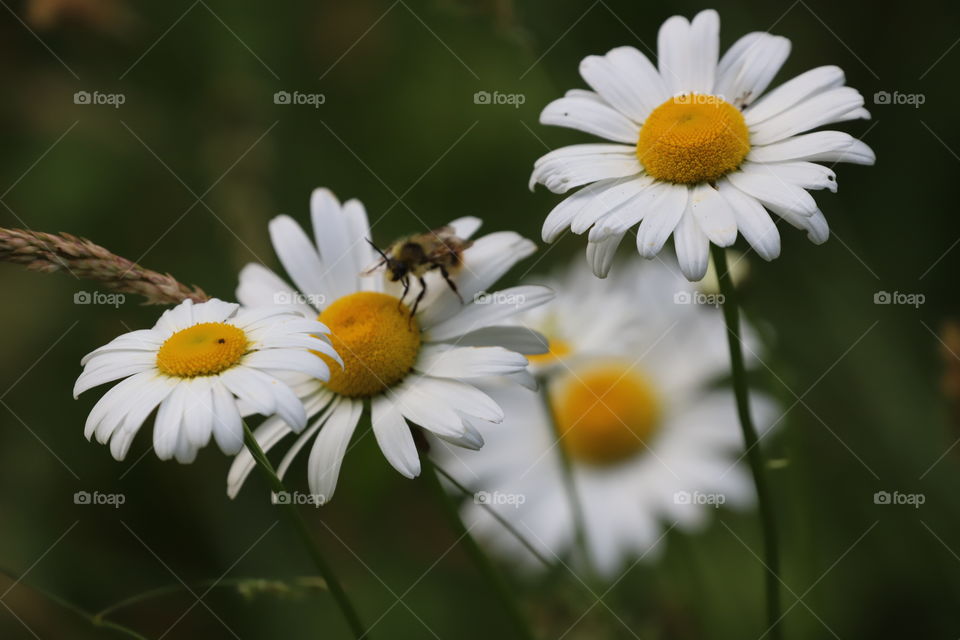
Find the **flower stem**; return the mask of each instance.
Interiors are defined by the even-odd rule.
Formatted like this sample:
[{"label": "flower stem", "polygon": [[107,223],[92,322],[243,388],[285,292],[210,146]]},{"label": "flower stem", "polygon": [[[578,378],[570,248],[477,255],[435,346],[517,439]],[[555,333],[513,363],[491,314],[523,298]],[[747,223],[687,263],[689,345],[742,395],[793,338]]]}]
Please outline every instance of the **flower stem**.
[{"label": "flower stem", "polygon": [[[100,615],[95,615],[57,595],[32,585],[32,589],[52,602],[84,619],[95,627],[107,629],[136,640],[148,640],[144,636],[134,630],[117,623],[105,619]],[[22,575],[0,566],[0,574],[4,574],[16,583],[21,583]]]},{"label": "flower stem", "polygon": [[558,456],[560,460],[563,482],[572,516],[575,549],[579,552],[582,568],[589,583],[596,583],[596,579],[588,538],[585,516],[581,499],[576,485],[572,460],[562,440],[565,434],[559,432],[554,422],[548,394],[546,380],[540,380],[540,397],[547,415],[551,416],[551,427],[559,440],[556,445]]},{"label": "flower stem", "polygon": [[458,539],[465,544],[468,555],[493,590],[509,618],[518,638],[525,640],[533,640],[535,637],[504,578],[479,546],[461,520],[455,505],[446,493],[441,484],[439,475],[428,455],[421,455],[424,481],[429,485]]},{"label": "flower stem", "polygon": [[[367,632],[348,596],[312,536],[306,523],[292,502],[284,502],[280,505],[293,528],[303,543],[319,572],[326,582],[328,588],[356,638],[360,639],[369,637]],[[287,489],[276,473],[275,469],[262,450],[248,426],[244,422],[244,442],[275,493],[287,493]]]},{"label": "flower stem", "polygon": [[738,413],[746,447],[746,455],[756,488],[764,543],[766,610],[769,627],[768,634],[773,640],[782,638],[780,623],[782,618],[780,602],[780,570],[777,529],[772,502],[766,479],[764,462],[757,432],[752,420],[749,405],[749,391],[740,332],[739,310],[735,287],[727,263],[725,248],[710,245],[715,268],[719,280],[721,294],[725,297],[722,306],[727,330],[733,383]]}]

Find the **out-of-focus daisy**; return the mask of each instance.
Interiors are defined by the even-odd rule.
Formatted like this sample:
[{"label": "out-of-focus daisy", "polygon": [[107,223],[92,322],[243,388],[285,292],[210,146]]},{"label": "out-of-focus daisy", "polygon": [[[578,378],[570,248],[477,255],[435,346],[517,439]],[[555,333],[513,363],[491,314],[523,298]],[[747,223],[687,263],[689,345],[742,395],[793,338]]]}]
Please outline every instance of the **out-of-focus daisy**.
[{"label": "out-of-focus daisy", "polygon": [[[714,506],[749,506],[755,497],[747,472],[734,462],[743,445],[733,398],[729,391],[710,387],[724,374],[727,361],[725,330],[712,304],[720,300],[698,291],[670,267],[655,263],[635,267],[600,283],[583,267],[574,267],[554,284],[559,295],[552,303],[518,318],[549,337],[550,353],[531,358],[531,368],[543,381],[543,395],[523,388],[496,387],[488,391],[503,408],[507,419],[487,432],[485,448],[475,452],[454,450],[441,444],[436,448],[441,464],[462,483],[476,491],[475,499],[464,506],[463,518],[483,540],[508,557],[537,566],[530,552],[485,510],[492,507],[546,557],[570,558],[575,544],[575,521],[564,479],[562,452],[570,459],[573,484],[582,505],[589,560],[598,572],[610,578],[630,560],[656,552],[661,535],[672,525],[689,530],[705,522]],[[773,407],[767,398],[752,394],[758,424],[770,424]]]},{"label": "out-of-focus daisy", "polygon": [[755,31],[741,38],[719,59],[719,16],[714,10],[705,10],[689,22],[681,16],[670,17],[659,29],[657,68],[634,47],[619,47],[602,56],[589,56],[580,63],[580,74],[593,91],[573,90],[548,105],[541,114],[541,123],[573,128],[611,140],[616,144],[580,144],[557,149],[536,160],[530,187],[539,181],[556,194],[589,184],[556,207],[545,220],[542,238],[550,243],[568,227],[578,234],[588,231],[588,257],[597,276],[604,277],[611,266],[609,258],[629,229],[637,224],[638,253],[648,258],[655,256],[672,234],[681,269],[688,279],[700,280],[707,267],[710,242],[725,247],[734,244],[738,233],[767,261],[779,256],[781,238],[768,210],[800,229],[817,245],[828,240],[829,226],[808,190],[837,189],[834,171],[815,162],[873,164],[876,156],[867,145],[845,133],[834,131],[803,133],[824,125],[870,116],[858,91],[845,85],[844,71],[835,66],[817,67],[762,95],[791,51],[789,39]]},{"label": "out-of-focus daisy", "polygon": [[[328,382],[321,378],[307,380],[298,386],[309,416],[317,416],[291,446],[277,469],[284,474],[297,454],[314,438],[308,461],[308,484],[318,503],[332,498],[344,456],[365,406],[370,406],[373,433],[387,461],[408,479],[420,474],[420,461],[408,421],[462,447],[479,448],[484,442],[479,430],[504,419],[503,410],[474,384],[492,377],[506,377],[531,386],[524,353],[540,353],[546,348],[543,337],[520,326],[505,326],[512,315],[550,300],[553,292],[542,286],[521,286],[490,294],[486,291],[517,262],[535,251],[535,244],[513,232],[495,232],[477,239],[461,253],[462,264],[453,278],[459,297],[435,270],[426,274],[426,294],[412,317],[409,306],[420,292],[418,284],[404,300],[400,285],[380,271],[364,276],[379,258],[370,245],[371,235],[365,208],[357,199],[340,204],[329,190],[316,189],[310,201],[315,244],[292,218],[280,215],[268,225],[274,247],[296,290],[263,265],[251,264],[243,269],[237,293],[240,302],[251,305],[294,303],[305,318],[317,318],[330,328],[332,343],[344,359],[344,370],[334,370]],[[270,449],[292,431],[283,419],[270,419],[254,433],[264,450]],[[228,495],[236,495],[255,463],[246,449],[237,458],[228,477]],[[470,238],[481,224],[477,218],[465,217],[449,223],[457,238]]]},{"label": "out-of-focus daisy", "polygon": [[338,367],[341,360],[325,336],[327,328],[316,320],[307,320],[290,310],[278,307],[242,310],[238,304],[213,299],[197,304],[189,299],[163,313],[153,328],[124,334],[82,358],[84,369],[75,384],[74,396],[99,385],[123,379],[104,394],[91,411],[85,425],[85,436],[110,445],[111,453],[118,461],[125,458],[133,439],[151,412],[158,407],[153,432],[154,451],[161,460],[175,458],[182,463],[193,462],[199,449],[207,445],[212,436],[225,454],[235,455],[244,444],[240,404],[251,412],[281,417],[299,431],[306,425],[306,410],[290,386],[281,380],[297,374],[327,379],[330,375],[328,363],[312,354],[321,353]]}]

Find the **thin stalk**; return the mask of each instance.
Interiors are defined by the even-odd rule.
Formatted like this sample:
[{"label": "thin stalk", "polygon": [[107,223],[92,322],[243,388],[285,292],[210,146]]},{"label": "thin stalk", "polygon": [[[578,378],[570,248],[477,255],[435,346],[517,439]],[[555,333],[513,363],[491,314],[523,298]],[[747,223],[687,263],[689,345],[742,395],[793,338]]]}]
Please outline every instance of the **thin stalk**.
[{"label": "thin stalk", "polygon": [[558,433],[554,422],[546,384],[541,381],[541,398],[548,416],[551,416],[551,425],[559,440],[556,445],[561,464],[564,487],[572,514],[574,539],[575,547],[579,553],[583,568],[591,583],[596,582],[593,569],[593,563],[589,548],[586,520],[581,499],[574,478],[573,464],[569,454],[562,441],[565,434]]},{"label": "thin stalk", "polygon": [[[295,506],[290,502],[282,502],[280,506],[311,557],[320,574],[324,578],[331,593],[357,640],[367,637],[367,632],[357,612],[331,567],[327,562],[311,534],[307,525]],[[278,476],[274,468],[260,447],[249,427],[244,422],[244,441],[274,492],[278,494],[287,493],[287,489]]]},{"label": "thin stalk", "polygon": [[727,330],[734,392],[749,465],[756,488],[764,543],[766,610],[769,625],[768,634],[774,640],[781,640],[780,568],[777,527],[773,510],[773,506],[766,479],[763,456],[758,444],[758,435],[752,420],[749,405],[749,388],[741,341],[739,311],[735,288],[728,268],[725,249],[711,245],[711,250],[720,285],[720,291],[724,298],[722,307]]},{"label": "thin stalk", "polygon": [[[32,585],[28,585],[31,589],[62,608],[84,619],[93,626],[110,630],[136,640],[147,640],[147,638],[134,630],[117,623],[104,619],[100,616],[92,614],[81,607],[53,593]],[[16,572],[0,567],[0,572],[16,582],[22,584],[22,576]]]},{"label": "thin stalk", "polygon": [[[516,539],[547,569],[553,568],[553,564],[544,556],[510,523],[492,507],[488,504],[484,503],[479,505]],[[448,482],[467,497],[471,497],[476,495],[466,487],[460,483],[448,472],[434,462],[434,467],[437,473],[444,477]]]},{"label": "thin stalk", "polygon": [[94,617],[101,619],[117,611],[159,598],[179,593],[188,593],[192,590],[230,589],[234,588],[240,591],[248,586],[253,590],[266,593],[272,590],[278,591],[290,587],[305,589],[326,589],[326,583],[319,578],[304,577],[290,581],[256,578],[233,578],[208,580],[193,584],[189,587],[180,583],[173,584],[155,588],[127,597],[99,611]]},{"label": "thin stalk", "polygon": [[526,640],[534,640],[535,637],[529,625],[508,585],[501,574],[479,546],[461,520],[456,507],[442,487],[438,473],[428,455],[421,455],[424,481],[428,484],[454,532],[463,543],[470,558],[496,595],[508,617],[517,637]]}]

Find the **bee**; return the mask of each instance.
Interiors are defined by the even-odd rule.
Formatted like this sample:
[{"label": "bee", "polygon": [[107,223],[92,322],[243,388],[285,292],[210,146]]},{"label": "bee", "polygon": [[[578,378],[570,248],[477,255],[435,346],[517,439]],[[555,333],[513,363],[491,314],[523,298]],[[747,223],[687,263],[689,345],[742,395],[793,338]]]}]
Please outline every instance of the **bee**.
[{"label": "bee", "polygon": [[431,271],[438,270],[446,283],[463,304],[463,299],[451,277],[462,265],[463,251],[472,246],[472,241],[458,237],[453,227],[446,226],[424,233],[407,236],[394,242],[383,251],[368,239],[368,243],[377,251],[381,259],[362,275],[368,275],[381,268],[385,269],[391,281],[403,284],[403,294],[400,299],[401,306],[408,295],[412,277],[419,279],[420,289],[409,315],[412,319],[427,290],[424,275]]}]

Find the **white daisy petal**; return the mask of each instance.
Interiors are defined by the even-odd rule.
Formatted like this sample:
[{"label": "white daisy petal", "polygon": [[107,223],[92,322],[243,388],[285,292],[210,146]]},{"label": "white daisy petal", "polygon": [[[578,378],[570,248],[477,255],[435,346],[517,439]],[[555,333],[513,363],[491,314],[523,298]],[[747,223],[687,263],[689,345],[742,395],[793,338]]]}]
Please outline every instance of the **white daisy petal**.
[{"label": "white daisy petal", "polygon": [[686,278],[692,281],[699,281],[704,277],[709,260],[709,252],[710,240],[702,230],[689,205],[676,228],[674,234],[675,248],[680,268]]},{"label": "white daisy petal", "polygon": [[639,253],[646,258],[652,258],[659,252],[676,227],[687,205],[689,188],[684,185],[671,185],[664,187],[666,194],[663,198],[657,210],[651,212],[643,218],[637,232],[637,245]]},{"label": "white daisy petal", "polygon": [[300,297],[293,288],[273,272],[262,265],[254,263],[249,263],[240,271],[239,284],[236,291],[237,299],[244,305],[251,307],[282,304],[292,306],[305,316],[312,316],[316,314],[315,308],[309,305],[306,300]]},{"label": "white daisy petal", "polygon": [[[769,144],[809,130],[821,126],[848,119],[861,117],[861,111],[864,101],[863,97],[857,90],[850,87],[837,87],[823,92],[764,121],[750,126],[751,143],[757,145]],[[853,114],[847,119],[846,114]]]},{"label": "white daisy petal", "polygon": [[[635,123],[640,123],[646,118],[650,111],[670,96],[659,74],[647,58],[633,47],[620,47],[610,51],[604,56],[588,56],[580,63],[580,74],[605,102]],[[635,142],[636,135],[633,140],[622,140],[628,142]]]},{"label": "white daisy petal", "polygon": [[323,504],[331,499],[337,486],[340,470],[347,447],[360,418],[363,406],[363,402],[344,400],[334,410],[315,439],[308,461],[308,480],[311,492]]},{"label": "white daisy petal", "polygon": [[328,289],[329,283],[326,277],[326,267],[303,229],[290,216],[280,215],[269,222],[269,231],[274,248],[281,263],[300,291],[310,296],[315,296],[330,293]]},{"label": "white daisy petal", "polygon": [[669,199],[672,186],[668,183],[657,181],[652,181],[648,178],[642,177],[636,180],[649,185],[633,197],[607,213],[597,220],[595,226],[590,230],[589,241],[598,242],[611,235],[621,235],[638,223],[649,213],[658,209],[665,199]]},{"label": "white daisy petal", "polygon": [[740,191],[726,180],[722,180],[718,184],[719,191],[727,201],[734,213],[739,231],[751,247],[764,259],[769,261],[779,257],[781,247],[779,230],[760,202]]},{"label": "white daisy petal", "polygon": [[820,131],[812,133],[796,136],[768,145],[753,147],[747,157],[748,161],[761,163],[799,160],[833,162],[847,162],[856,164],[873,165],[876,159],[875,153],[866,144],[847,133],[835,131]]},{"label": "white daisy petal", "polygon": [[599,278],[606,278],[612,266],[616,251],[623,239],[625,232],[609,235],[597,241],[589,241],[587,245],[587,261],[595,275]]},{"label": "white daisy petal", "polygon": [[565,97],[556,100],[547,105],[540,115],[540,124],[566,127],[586,132],[610,140],[629,144],[635,143],[639,135],[639,126],[616,110],[588,98],[576,97]]},{"label": "white daisy petal", "polygon": [[455,341],[458,346],[469,347],[480,347],[499,346],[526,355],[542,354],[548,351],[548,340],[539,332],[525,327],[500,325],[502,326],[488,326],[457,337]]},{"label": "white daisy petal", "polygon": [[747,124],[752,127],[797,105],[809,98],[835,87],[843,85],[845,78],[843,71],[837,66],[823,66],[808,71],[784,83],[756,102],[744,112],[744,118]]},{"label": "white daisy petal", "polygon": [[[632,212],[636,209],[633,205],[633,200],[647,192],[654,183],[654,179],[645,175],[625,179],[596,195],[580,210],[571,222],[571,231],[577,234],[581,234],[602,218],[610,218],[610,223],[604,222],[604,228],[608,228],[624,218],[633,218]],[[603,234],[619,233],[620,229]]]},{"label": "white daisy petal", "polygon": [[[317,250],[324,267],[319,273],[325,276],[326,288],[316,291],[324,293],[332,299],[343,296],[358,290],[360,286],[360,272],[373,261],[373,254],[367,254],[367,260],[362,264],[356,264],[354,257],[367,249],[360,249],[361,244],[369,248],[368,238],[351,235],[351,224],[346,206],[342,208],[333,193],[326,189],[320,188],[313,191],[310,202],[311,218]],[[366,217],[364,212],[353,210],[354,215]],[[301,292],[311,291],[301,286]],[[354,200],[353,208],[360,204]]]},{"label": "white daisy petal", "polygon": [[637,159],[635,147],[615,144],[582,144],[559,148],[537,159],[530,181],[531,190],[538,181],[555,193],[564,193],[573,188],[599,180],[611,178],[620,178],[638,174],[643,170]]},{"label": "white daisy petal", "polygon": [[[600,180],[577,191],[558,204],[547,217],[542,227],[542,238],[544,242],[551,243],[558,238],[563,231],[570,227],[573,220],[581,211],[594,207],[594,201],[598,199],[606,203],[605,197],[606,192],[621,184],[632,179],[617,178],[617,179]],[[602,211],[598,216],[607,213]]]},{"label": "white daisy petal", "polygon": [[423,346],[415,366],[416,370],[433,377],[466,378],[503,375],[525,370],[527,365],[527,359],[522,355],[499,346],[481,347],[457,347],[446,344],[434,344]]},{"label": "white daisy petal", "polygon": [[724,55],[718,65],[716,83],[714,93],[722,97],[728,102],[741,109],[751,104],[765,91],[789,55],[791,44],[788,39],[762,32],[754,32],[741,37]]},{"label": "white daisy petal", "polygon": [[447,225],[453,228],[455,234],[459,237],[465,239],[471,238],[482,225],[482,220],[474,216],[465,216],[452,221]]},{"label": "white daisy petal", "polygon": [[281,461],[277,468],[278,477],[283,478],[296,457],[306,444],[316,435],[317,431],[323,427],[329,417],[340,403],[340,399],[336,398],[331,401],[332,394],[326,394],[326,402],[317,406],[320,407],[326,406],[316,419],[303,432],[299,434],[296,440],[287,451]]},{"label": "white daisy petal", "polygon": [[419,456],[410,428],[405,419],[393,401],[386,396],[379,396],[371,401],[371,413],[372,429],[380,448],[388,462],[399,472],[407,478],[414,478],[419,475],[421,469]]},{"label": "white daisy petal", "polygon": [[836,174],[830,169],[821,165],[808,162],[782,162],[780,163],[763,163],[764,170],[769,172],[788,183],[793,184],[802,188],[812,190],[827,189],[833,192],[837,190]]},{"label": "white daisy petal", "polygon": [[430,341],[440,341],[449,340],[481,328],[497,324],[526,308],[534,307],[544,303],[553,297],[553,293],[549,288],[538,286],[520,286],[493,293],[471,304],[466,305],[460,313],[429,328],[425,333]]},{"label": "white daisy petal", "polygon": [[[227,492],[230,499],[235,498],[246,479],[256,466],[256,461],[245,446],[231,464],[227,480],[228,488]],[[252,432],[259,446],[264,452],[268,452],[286,436],[292,432],[289,426],[279,417],[273,417],[265,421]]]},{"label": "white daisy petal", "polygon": [[773,173],[765,170],[766,165],[760,165],[745,163],[740,170],[730,174],[726,177],[735,187],[747,194],[759,200],[769,208],[786,209],[802,216],[809,216],[818,210],[816,203],[813,198],[806,190],[788,183]]},{"label": "white daisy petal", "polygon": [[[244,358],[244,364],[251,367],[268,370],[287,371],[298,371],[312,376],[320,380],[329,380],[330,372],[328,365],[315,354],[303,349],[272,348],[251,353]],[[329,344],[323,350],[335,353]]]},{"label": "white daisy petal", "polygon": [[235,455],[240,452],[243,447],[243,423],[237,407],[236,399],[231,395],[224,385],[215,382],[211,387],[213,411],[213,422],[212,426],[214,439],[223,453],[227,455]]},{"label": "white daisy petal", "polygon": [[722,247],[730,246],[735,242],[737,235],[737,225],[732,211],[726,201],[712,185],[702,184],[691,189],[688,204],[688,209],[698,224],[700,228],[713,243]]}]

